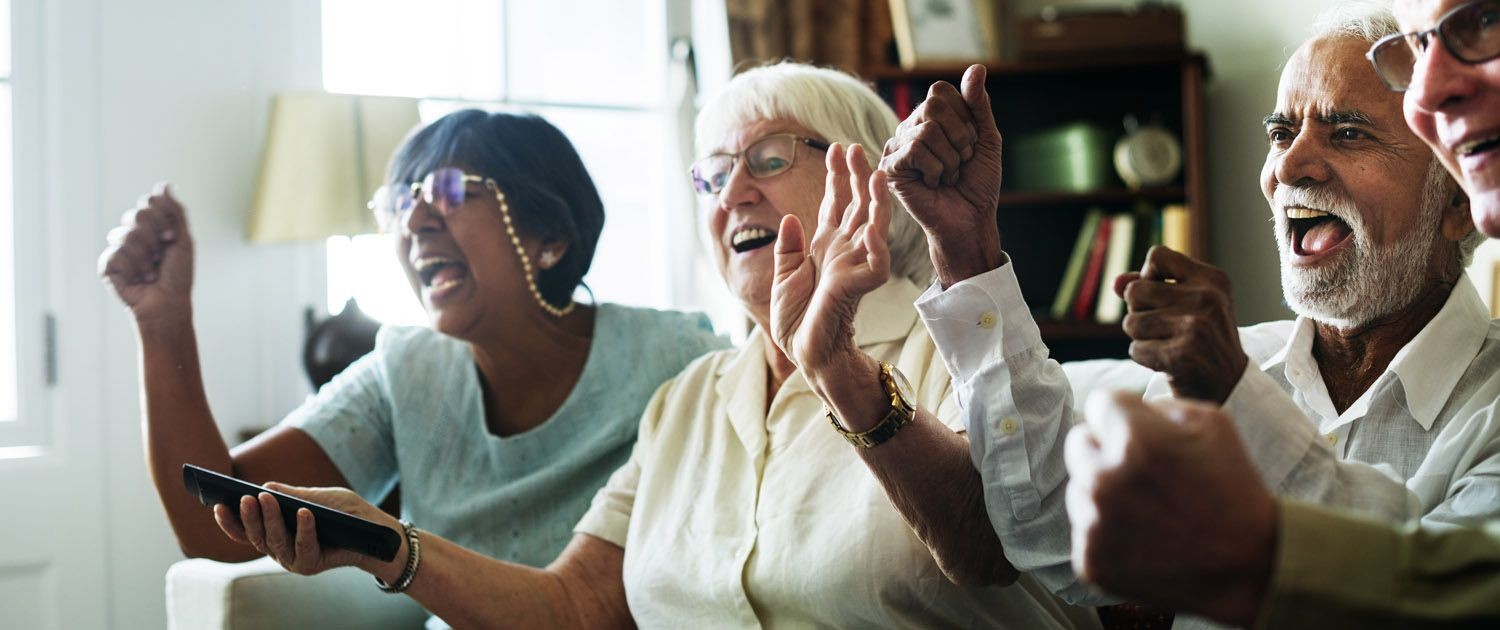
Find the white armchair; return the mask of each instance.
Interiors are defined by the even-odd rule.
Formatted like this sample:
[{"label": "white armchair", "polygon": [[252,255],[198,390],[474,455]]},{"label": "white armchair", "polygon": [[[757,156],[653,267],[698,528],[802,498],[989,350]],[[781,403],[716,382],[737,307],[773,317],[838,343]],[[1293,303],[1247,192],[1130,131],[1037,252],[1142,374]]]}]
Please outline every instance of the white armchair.
[{"label": "white armchair", "polygon": [[296,628],[315,628],[319,630],[358,629],[421,629],[429,613],[407,596],[394,596],[379,592],[370,576],[354,568],[342,568],[311,577],[290,574],[267,557],[250,562],[234,564],[202,559],[189,559],[174,564],[167,573],[166,592],[169,626],[173,630],[250,630]]}]

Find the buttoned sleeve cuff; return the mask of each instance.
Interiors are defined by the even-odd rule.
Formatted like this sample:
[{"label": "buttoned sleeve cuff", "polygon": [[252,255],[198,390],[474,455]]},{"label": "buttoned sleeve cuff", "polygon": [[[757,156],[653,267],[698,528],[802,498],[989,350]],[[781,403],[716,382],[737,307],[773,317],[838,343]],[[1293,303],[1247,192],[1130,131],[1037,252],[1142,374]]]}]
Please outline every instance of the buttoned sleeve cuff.
[{"label": "buttoned sleeve cuff", "polygon": [[1013,265],[1008,261],[998,268],[954,284],[944,291],[936,281],[919,298],[915,305],[950,373],[957,380],[968,381],[987,365],[1042,345],[1041,333],[1022,296]]},{"label": "buttoned sleeve cuff", "polygon": [[1308,621],[1326,619],[1331,611],[1347,611],[1353,609],[1378,610],[1383,602],[1388,606],[1397,596],[1396,572],[1400,557],[1400,533],[1390,526],[1345,515],[1295,501],[1281,500],[1279,504],[1279,538],[1272,578],[1257,624],[1260,628],[1309,627]]},{"label": "buttoned sleeve cuff", "polygon": [[1279,491],[1285,481],[1310,448],[1318,448],[1318,433],[1312,423],[1286,392],[1270,377],[1253,364],[1248,364],[1240,380],[1222,407],[1232,418],[1248,452],[1263,481],[1274,493]]}]

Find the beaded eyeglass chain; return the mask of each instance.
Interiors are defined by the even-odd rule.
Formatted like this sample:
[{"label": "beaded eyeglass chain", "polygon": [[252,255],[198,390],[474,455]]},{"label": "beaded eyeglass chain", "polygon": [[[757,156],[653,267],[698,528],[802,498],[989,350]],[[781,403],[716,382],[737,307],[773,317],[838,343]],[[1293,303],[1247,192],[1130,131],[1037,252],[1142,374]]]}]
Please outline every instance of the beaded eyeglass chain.
[{"label": "beaded eyeglass chain", "polygon": [[568,315],[576,307],[576,301],[570,298],[565,306],[560,308],[547,301],[540,292],[535,280],[536,274],[513,224],[506,196],[493,179],[485,178],[483,184],[495,193],[506,230],[523,267],[523,273],[531,293],[540,306],[551,315],[558,318]]}]

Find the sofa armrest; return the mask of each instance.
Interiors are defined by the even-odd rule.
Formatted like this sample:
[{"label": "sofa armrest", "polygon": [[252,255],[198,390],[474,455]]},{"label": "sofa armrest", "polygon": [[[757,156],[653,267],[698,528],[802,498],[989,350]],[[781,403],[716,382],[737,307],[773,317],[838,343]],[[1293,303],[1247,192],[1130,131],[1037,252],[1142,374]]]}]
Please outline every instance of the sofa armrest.
[{"label": "sofa armrest", "polygon": [[328,630],[347,628],[375,628],[408,629],[422,628],[428,613],[411,598],[380,593],[367,573],[346,567],[310,577],[290,574],[268,557],[249,562],[233,564],[203,559],[190,559],[175,563],[168,569],[166,591],[169,627],[175,630],[253,630],[301,627]]}]

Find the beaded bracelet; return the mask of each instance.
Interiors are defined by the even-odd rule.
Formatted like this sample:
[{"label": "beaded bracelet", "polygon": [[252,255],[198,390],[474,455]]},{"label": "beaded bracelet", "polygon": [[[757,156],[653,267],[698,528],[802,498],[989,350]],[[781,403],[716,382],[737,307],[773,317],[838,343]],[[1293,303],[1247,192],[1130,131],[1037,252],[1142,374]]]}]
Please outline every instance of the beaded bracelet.
[{"label": "beaded bracelet", "polygon": [[375,576],[377,587],[383,592],[393,594],[399,594],[407,590],[415,577],[420,561],[420,543],[417,529],[413,526],[411,522],[403,519],[400,523],[408,541],[409,551],[407,562],[404,571],[393,584],[387,584]]}]

